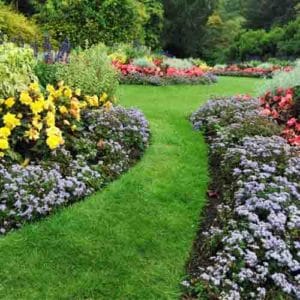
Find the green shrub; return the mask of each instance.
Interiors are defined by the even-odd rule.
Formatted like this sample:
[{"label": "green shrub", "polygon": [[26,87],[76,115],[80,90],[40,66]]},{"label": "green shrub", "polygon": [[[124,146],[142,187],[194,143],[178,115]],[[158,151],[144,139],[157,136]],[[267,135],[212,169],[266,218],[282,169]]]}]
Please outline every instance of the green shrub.
[{"label": "green shrub", "polygon": [[109,54],[112,54],[124,57],[128,60],[130,60],[141,57],[147,57],[152,55],[151,49],[149,47],[140,45],[140,46],[133,45],[133,43],[117,43],[115,44],[109,48]]},{"label": "green shrub", "polygon": [[296,66],[293,71],[289,72],[277,72],[270,81],[266,79],[259,89],[260,90],[258,90],[260,94],[263,94],[268,91],[275,91],[278,87],[285,88],[289,88],[293,87],[300,86],[300,60],[296,62]]},{"label": "green shrub", "polygon": [[14,96],[18,92],[26,88],[31,81],[36,81],[37,79],[34,73],[35,61],[33,51],[30,47],[26,46],[23,48],[18,47],[12,43],[3,43],[0,47],[0,97]]},{"label": "green shrub", "polygon": [[80,88],[85,94],[94,95],[99,95],[104,92],[108,94],[108,96],[113,97],[115,93],[118,83],[118,77],[114,68],[112,67],[111,62],[107,54],[107,48],[102,44],[98,44],[84,51],[77,52],[71,54],[69,64],[60,64],[57,70],[56,77],[57,81],[62,80],[68,85],[74,88]]},{"label": "green shrub", "polygon": [[146,57],[143,57],[139,58],[133,59],[132,64],[136,66],[148,68],[155,67],[155,64],[150,60]]},{"label": "green shrub", "polygon": [[41,4],[36,18],[43,28],[56,40],[61,41],[67,37],[69,38],[73,46],[85,46],[87,40],[91,44],[102,42],[109,45],[122,42],[130,42],[136,40],[142,42],[144,37],[143,26],[147,19],[147,15],[145,6],[136,0],[105,0],[101,1],[95,0],[71,0],[67,1],[55,0],[47,0],[45,4]]},{"label": "green shrub", "polygon": [[254,56],[263,59],[267,59],[271,57],[285,58],[288,57],[296,57],[300,55],[300,17],[297,20],[293,21],[282,27],[273,27],[270,31],[260,30],[250,30],[241,32],[237,37],[229,50],[228,59],[233,60],[240,60],[242,61]]},{"label": "green shrub", "polygon": [[143,1],[139,1],[144,3],[146,9],[147,17],[148,18],[146,24],[144,25],[145,35],[145,44],[153,49],[157,49],[160,48],[160,38],[162,33],[164,20],[164,12],[162,3],[158,0],[145,0]]},{"label": "green shrub", "polygon": [[35,67],[34,71],[39,80],[40,83],[44,88],[49,84],[55,85],[57,82],[57,73],[59,66],[58,64],[47,64],[43,62],[38,62]]},{"label": "green shrub", "polygon": [[187,59],[167,58],[165,58],[163,62],[163,66],[168,67],[175,68],[180,70],[184,70],[189,69],[193,67],[193,62],[192,64],[191,60]]},{"label": "green shrub", "polygon": [[0,2],[0,32],[8,37],[9,40],[16,38],[19,38],[28,43],[35,41],[36,39],[40,39],[41,35],[39,29],[36,24],[29,20],[24,16],[20,14],[15,12],[10,8],[6,6]]}]

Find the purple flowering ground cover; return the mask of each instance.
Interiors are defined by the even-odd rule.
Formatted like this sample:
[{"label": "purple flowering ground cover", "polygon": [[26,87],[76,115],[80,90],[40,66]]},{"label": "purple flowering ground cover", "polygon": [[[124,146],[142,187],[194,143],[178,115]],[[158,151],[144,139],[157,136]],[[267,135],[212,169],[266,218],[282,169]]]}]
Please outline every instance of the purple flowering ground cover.
[{"label": "purple flowering ground cover", "polygon": [[171,75],[167,76],[149,75],[145,75],[141,73],[135,72],[137,73],[133,73],[125,75],[120,75],[120,82],[123,84],[147,85],[159,86],[174,85],[185,85],[212,84],[217,82],[217,76],[211,73],[207,73],[202,76],[185,76]]},{"label": "purple flowering ground cover", "polygon": [[215,214],[206,225],[206,231],[199,234],[189,266],[189,276],[183,283],[186,289],[186,299],[193,299],[300,299],[300,153],[300,149],[289,145],[279,134],[281,129],[277,124],[259,114],[259,101],[255,99],[244,100],[238,97],[211,100],[192,115],[191,120],[195,129],[204,131],[210,146],[210,154],[212,181],[211,203],[207,210],[216,210]]},{"label": "purple flowering ground cover", "polygon": [[[83,136],[75,141],[74,145],[67,150],[64,148],[56,149],[48,160],[31,162],[27,167],[18,164],[0,163],[0,234],[5,234],[9,230],[21,227],[26,222],[39,219],[48,215],[60,207],[69,205],[101,189],[130,168],[142,155],[149,143],[150,132],[148,122],[140,111],[135,109],[126,109],[118,105],[108,111],[102,109],[85,112],[83,116],[84,125]],[[78,154],[74,157],[72,150]]]}]

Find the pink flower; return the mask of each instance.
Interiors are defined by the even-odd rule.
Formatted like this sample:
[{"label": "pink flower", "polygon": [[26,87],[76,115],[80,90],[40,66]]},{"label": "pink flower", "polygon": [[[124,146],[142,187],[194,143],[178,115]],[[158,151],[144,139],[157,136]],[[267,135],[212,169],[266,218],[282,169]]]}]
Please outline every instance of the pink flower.
[{"label": "pink flower", "polygon": [[289,127],[291,127],[295,125],[297,121],[296,118],[292,118],[288,120],[287,125]]}]

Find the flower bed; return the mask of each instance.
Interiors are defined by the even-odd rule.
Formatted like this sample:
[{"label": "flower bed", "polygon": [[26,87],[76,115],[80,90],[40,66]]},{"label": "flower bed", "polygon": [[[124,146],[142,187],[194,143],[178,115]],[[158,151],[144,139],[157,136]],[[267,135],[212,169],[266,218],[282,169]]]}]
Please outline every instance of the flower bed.
[{"label": "flower bed", "polygon": [[[191,120],[196,129],[204,130],[210,145],[212,182],[211,203],[203,222],[208,230],[199,234],[197,246],[190,264],[190,277],[183,284],[188,287],[187,295],[201,299],[300,299],[300,245],[299,241],[300,227],[300,184],[299,169],[300,163],[299,148],[292,146],[284,139],[278,136],[282,130],[276,121],[271,118],[260,114],[260,100],[247,97],[235,97],[218,100],[212,100],[192,115]],[[214,217],[209,217],[214,212]]]},{"label": "flower bed", "polygon": [[245,67],[234,65],[230,65],[232,66],[218,67],[214,68],[212,72],[214,74],[220,76],[229,76],[248,77],[252,77],[256,78],[265,77],[270,78],[273,76],[274,72],[283,71],[288,72],[292,70],[292,67],[288,66],[288,67],[273,66],[264,68],[260,67]]},{"label": "flower bed", "polygon": [[131,63],[123,63],[119,61],[113,61],[113,64],[120,73],[120,79],[121,83],[128,84],[160,85],[181,84],[208,84],[216,82],[216,77],[210,73],[206,73],[200,68],[196,66],[191,66],[185,69],[180,69],[170,66],[164,65],[162,60],[157,60],[149,66],[138,66]]},{"label": "flower bed", "polygon": [[0,115],[0,232],[3,234],[12,229],[19,227],[27,221],[38,219],[47,215],[59,207],[67,205],[79,200],[102,187],[125,171],[139,159],[147,147],[149,140],[149,130],[148,123],[142,113],[134,109],[126,109],[119,106],[114,107],[109,100],[107,94],[103,93],[100,97],[83,95],[80,90],[73,90],[61,83],[56,89],[48,84],[46,92],[41,91],[37,83],[30,85],[28,89],[19,93],[15,96],[0,100],[1,109]]}]

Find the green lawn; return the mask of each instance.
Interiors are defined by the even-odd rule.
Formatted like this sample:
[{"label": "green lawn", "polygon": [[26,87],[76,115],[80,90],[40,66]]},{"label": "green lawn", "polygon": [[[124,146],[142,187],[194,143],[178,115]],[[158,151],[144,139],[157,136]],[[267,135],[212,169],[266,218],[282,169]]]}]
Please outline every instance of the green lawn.
[{"label": "green lawn", "polygon": [[193,131],[186,117],[203,103],[211,95],[227,95],[254,91],[260,80],[253,79],[221,78],[218,84],[211,86],[144,87],[124,86],[120,88],[120,103],[127,106],[135,106],[143,110],[150,122],[153,136],[151,146],[140,163],[130,171],[103,191],[96,194],[82,202],[61,211],[45,220],[26,226],[20,230],[0,239],[0,299],[139,299],[143,300],[160,299],[177,299],[180,292],[179,283],[184,273],[184,269],[196,230],[200,211],[205,201],[206,186],[208,181],[207,166],[207,149],[202,136],[197,132]]}]

